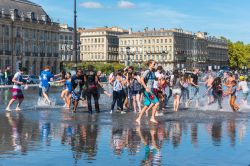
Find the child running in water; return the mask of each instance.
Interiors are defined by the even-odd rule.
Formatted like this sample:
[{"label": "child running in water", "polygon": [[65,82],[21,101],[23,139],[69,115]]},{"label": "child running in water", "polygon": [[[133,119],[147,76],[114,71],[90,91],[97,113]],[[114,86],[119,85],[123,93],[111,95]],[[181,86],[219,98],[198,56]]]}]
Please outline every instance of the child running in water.
[{"label": "child running in water", "polygon": [[232,112],[234,112],[239,111],[239,107],[236,103],[236,97],[237,99],[236,94],[237,88],[237,84],[236,80],[233,80],[231,83],[232,86],[231,87],[228,91],[228,92],[225,93],[225,95],[231,95],[230,98],[230,106],[232,110]]},{"label": "child running in water", "polygon": [[24,96],[22,90],[22,85],[26,84],[23,82],[25,82],[23,78],[23,74],[26,70],[27,69],[23,67],[18,70],[20,71],[16,73],[13,78],[12,81],[14,84],[12,90],[12,98],[9,102],[6,108],[6,111],[11,111],[10,107],[13,103],[14,101],[18,100],[18,103],[15,110],[17,111],[21,111],[20,106],[24,99]]},{"label": "child running in water", "polygon": [[62,82],[65,83],[66,87],[67,88],[63,90],[61,94],[61,98],[63,99],[65,103],[64,107],[66,107],[66,109],[70,109],[71,100],[72,92],[72,86],[71,77],[71,73],[69,72],[66,73],[66,78],[62,80],[58,81],[55,82],[62,83]]},{"label": "child running in water", "polygon": [[222,82],[220,77],[216,77],[218,78],[215,78],[211,86],[208,88],[207,93],[211,90],[209,89],[212,89],[213,101],[208,104],[210,105],[216,102],[217,100],[218,102],[219,107],[219,111],[220,111],[224,110],[222,108],[222,99],[223,93]]}]

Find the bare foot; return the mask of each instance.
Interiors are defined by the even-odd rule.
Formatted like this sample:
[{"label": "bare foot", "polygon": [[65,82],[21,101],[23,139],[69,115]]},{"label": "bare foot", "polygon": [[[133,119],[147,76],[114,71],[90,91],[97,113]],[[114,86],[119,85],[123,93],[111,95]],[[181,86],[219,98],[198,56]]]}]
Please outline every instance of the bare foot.
[{"label": "bare foot", "polygon": [[156,120],[151,118],[150,121],[150,122],[158,124],[157,123],[159,122],[157,121]]}]

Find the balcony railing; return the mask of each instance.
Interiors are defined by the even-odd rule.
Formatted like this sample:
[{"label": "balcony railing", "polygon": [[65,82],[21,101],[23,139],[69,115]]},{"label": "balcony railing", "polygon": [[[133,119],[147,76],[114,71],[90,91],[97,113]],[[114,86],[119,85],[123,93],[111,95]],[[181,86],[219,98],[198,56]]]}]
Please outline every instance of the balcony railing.
[{"label": "balcony railing", "polygon": [[5,55],[11,55],[11,51],[6,51],[5,49]]},{"label": "balcony railing", "polygon": [[40,57],[45,57],[45,53],[40,53]]},{"label": "balcony railing", "polygon": [[29,52],[25,52],[25,56],[31,56],[31,53]]}]

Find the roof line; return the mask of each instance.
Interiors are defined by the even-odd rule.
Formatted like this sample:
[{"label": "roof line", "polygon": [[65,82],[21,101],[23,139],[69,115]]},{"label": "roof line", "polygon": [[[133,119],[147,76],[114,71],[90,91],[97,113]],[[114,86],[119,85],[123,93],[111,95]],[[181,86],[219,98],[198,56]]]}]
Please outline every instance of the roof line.
[{"label": "roof line", "polygon": [[29,4],[27,5],[32,5],[36,6],[41,7],[41,6],[33,2],[26,0],[13,0],[20,3]]}]

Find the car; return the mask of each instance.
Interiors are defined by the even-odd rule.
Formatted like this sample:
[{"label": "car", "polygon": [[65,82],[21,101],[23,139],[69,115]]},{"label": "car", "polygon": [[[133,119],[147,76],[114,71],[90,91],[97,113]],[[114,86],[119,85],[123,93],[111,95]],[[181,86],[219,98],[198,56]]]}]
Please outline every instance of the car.
[{"label": "car", "polygon": [[34,75],[25,75],[24,74],[23,79],[28,81],[25,81],[29,84],[38,84],[39,82],[39,77]]}]

